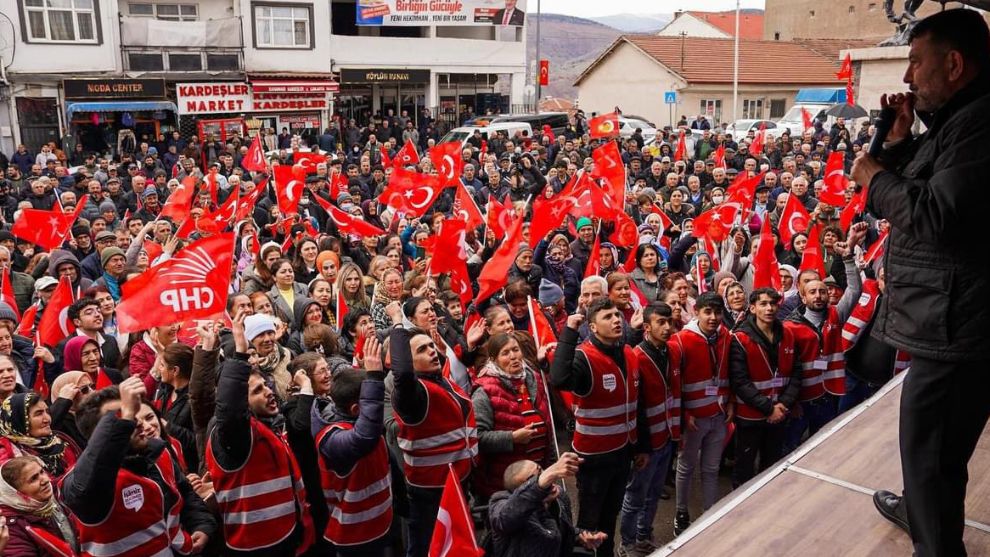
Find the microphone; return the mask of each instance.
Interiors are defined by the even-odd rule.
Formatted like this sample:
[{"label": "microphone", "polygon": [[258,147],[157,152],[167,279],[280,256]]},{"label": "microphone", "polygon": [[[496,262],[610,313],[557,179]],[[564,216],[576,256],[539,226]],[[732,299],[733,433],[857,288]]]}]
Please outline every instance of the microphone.
[{"label": "microphone", "polygon": [[896,113],[894,108],[888,106],[882,109],[877,119],[874,123],[875,129],[875,134],[868,148],[868,153],[871,157],[878,158],[883,149],[883,145],[889,133],[896,118]]}]

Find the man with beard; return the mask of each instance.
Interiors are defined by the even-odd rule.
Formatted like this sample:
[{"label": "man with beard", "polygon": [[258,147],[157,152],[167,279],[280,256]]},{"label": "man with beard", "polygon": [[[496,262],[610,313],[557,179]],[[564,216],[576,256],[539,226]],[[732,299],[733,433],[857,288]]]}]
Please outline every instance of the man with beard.
[{"label": "man with beard", "polygon": [[117,387],[106,388],[86,397],[76,412],[76,424],[89,441],[72,471],[65,477],[61,490],[62,498],[77,520],[80,551],[82,555],[171,555],[173,551],[185,554],[201,552],[216,532],[216,522],[208,508],[183,475],[177,461],[161,438],[160,423],[152,411],[150,419],[138,419],[144,416],[141,399],[147,392],[140,378],[130,377]]},{"label": "man with beard", "polygon": [[295,557],[297,548],[301,554],[312,541],[312,527],[298,464],[283,437],[283,423],[275,394],[260,371],[250,363],[248,337],[258,337],[260,329],[274,337],[274,328],[268,315],[248,315],[240,311],[232,322],[235,351],[231,359],[224,362],[217,386],[217,402],[205,453],[206,465],[214,484],[218,506],[223,520],[223,531],[228,554],[242,556]]}]

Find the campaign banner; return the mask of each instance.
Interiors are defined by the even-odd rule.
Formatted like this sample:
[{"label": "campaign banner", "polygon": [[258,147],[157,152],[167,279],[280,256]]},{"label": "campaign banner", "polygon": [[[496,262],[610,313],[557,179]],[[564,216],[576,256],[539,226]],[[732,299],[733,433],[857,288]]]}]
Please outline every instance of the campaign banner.
[{"label": "campaign banner", "polygon": [[370,26],[426,26],[430,25],[453,26],[498,25],[519,26],[525,25],[526,9],[526,0],[358,0],[356,19],[357,25]]}]

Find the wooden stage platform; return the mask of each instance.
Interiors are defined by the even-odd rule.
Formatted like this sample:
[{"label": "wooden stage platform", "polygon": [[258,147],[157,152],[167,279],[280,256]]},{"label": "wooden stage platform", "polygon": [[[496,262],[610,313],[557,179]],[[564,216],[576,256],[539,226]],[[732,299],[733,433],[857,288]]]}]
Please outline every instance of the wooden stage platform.
[{"label": "wooden stage platform", "polygon": [[[908,535],[882,518],[873,507],[872,495],[875,490],[887,489],[899,494],[903,486],[898,447],[898,417],[902,375],[887,385],[871,399],[839,418],[774,467],[728,495],[680,536],[653,553],[653,557],[672,555],[678,557],[731,555],[740,557],[759,556],[844,556],[912,555],[912,545]],[[990,430],[985,431],[970,463],[966,510],[967,526],[964,538],[970,556],[990,555]]]}]

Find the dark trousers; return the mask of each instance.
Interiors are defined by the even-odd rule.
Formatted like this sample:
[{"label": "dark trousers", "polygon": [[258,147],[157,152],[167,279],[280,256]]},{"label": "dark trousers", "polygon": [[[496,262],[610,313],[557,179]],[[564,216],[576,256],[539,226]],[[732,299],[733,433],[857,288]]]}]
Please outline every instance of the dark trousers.
[{"label": "dark trousers", "polygon": [[784,447],[785,453],[790,453],[802,443],[804,432],[807,431],[809,437],[813,436],[824,426],[837,416],[838,396],[827,393],[822,396],[813,400],[800,403],[801,409],[801,417],[794,417],[793,414],[784,422],[787,423]]},{"label": "dark trousers", "polygon": [[386,554],[387,543],[390,537],[386,536],[370,543],[353,546],[337,546],[335,547],[337,557],[384,557]]},{"label": "dark trousers", "polygon": [[632,456],[631,448],[627,446],[621,449],[599,455],[581,455],[584,460],[576,475],[579,505],[579,509],[576,527],[588,530],[605,532],[608,536],[597,551],[597,555],[612,557],[614,550],[614,534],[631,468]]},{"label": "dark trousers", "polygon": [[442,488],[429,489],[409,485],[406,490],[409,503],[408,531],[409,535],[407,553],[407,557],[426,557],[428,553],[438,512],[443,490]]},{"label": "dark trousers", "polygon": [[900,449],[905,489],[904,493],[915,551],[918,557],[967,555],[963,544],[964,504],[968,474],[967,465],[990,415],[990,361],[952,363],[913,357],[910,370],[903,384],[900,411]]},{"label": "dark trousers", "polygon": [[[735,464],[733,470],[732,479],[733,489],[740,486],[779,460],[783,454],[783,446],[787,431],[786,421],[770,424],[765,421],[747,420],[737,418],[734,436],[736,440]],[[760,463],[757,468],[757,457]]]}]

